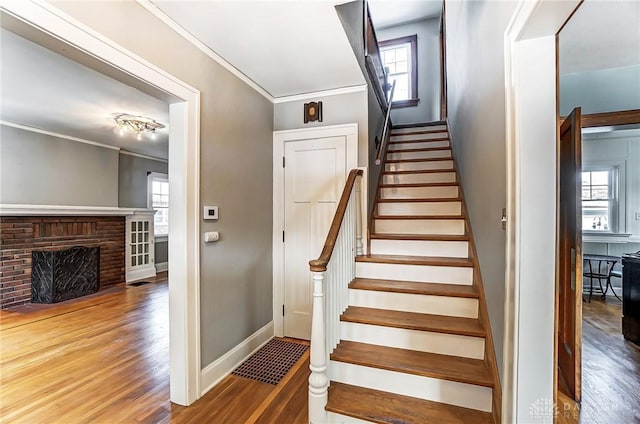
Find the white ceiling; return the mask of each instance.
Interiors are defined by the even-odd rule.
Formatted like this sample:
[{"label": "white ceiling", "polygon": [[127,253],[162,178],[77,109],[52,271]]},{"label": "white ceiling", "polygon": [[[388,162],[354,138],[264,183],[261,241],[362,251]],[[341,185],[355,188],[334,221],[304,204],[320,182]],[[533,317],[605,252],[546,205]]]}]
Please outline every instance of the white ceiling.
[{"label": "white ceiling", "polygon": [[562,30],[559,37],[560,43],[560,73],[565,74],[620,67],[640,64],[640,1],[636,0],[626,1],[614,1],[586,0]]},{"label": "white ceiling", "polygon": [[373,23],[378,28],[383,28],[397,25],[403,23],[417,21],[432,18],[440,18],[442,7],[442,0],[370,0],[368,1]]},{"label": "white ceiling", "polygon": [[335,1],[165,1],[153,0],[157,7],[199,40],[238,69],[274,97],[293,95],[364,84],[365,81],[335,9]]},{"label": "white ceiling", "polygon": [[122,113],[145,116],[156,120],[168,126],[169,116],[167,103],[120,82],[6,30],[0,29],[0,60],[2,64],[0,79],[0,119],[10,122],[118,147],[127,151],[166,159],[168,155],[168,128],[158,130],[155,141],[146,136],[139,142],[131,132],[120,136],[113,118]]}]

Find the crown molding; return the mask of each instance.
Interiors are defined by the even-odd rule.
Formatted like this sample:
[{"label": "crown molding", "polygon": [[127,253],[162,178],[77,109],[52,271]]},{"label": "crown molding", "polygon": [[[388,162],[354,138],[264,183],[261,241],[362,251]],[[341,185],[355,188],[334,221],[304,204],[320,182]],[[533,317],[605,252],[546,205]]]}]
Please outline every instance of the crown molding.
[{"label": "crown molding", "polygon": [[268,100],[273,103],[274,99],[272,95],[241,71],[207,46],[155,5],[149,0],[136,0],[140,5],[159,19],[201,51],[231,73],[260,94]]},{"label": "crown molding", "polygon": [[101,147],[118,151],[121,151],[120,147],[118,147],[90,140],[74,137],[59,133],[49,131],[38,128],[20,124],[8,121],[0,120],[0,125],[16,128],[45,135],[68,140]]},{"label": "crown molding", "polygon": [[120,154],[137,157],[150,160],[166,163],[168,163],[168,161],[169,160],[156,157],[132,152],[123,150],[120,150]]},{"label": "crown molding", "polygon": [[367,91],[367,84],[352,86],[306,93],[299,94],[287,96],[277,97],[273,99],[273,103],[276,104],[303,100],[307,100],[320,97],[325,97]]}]

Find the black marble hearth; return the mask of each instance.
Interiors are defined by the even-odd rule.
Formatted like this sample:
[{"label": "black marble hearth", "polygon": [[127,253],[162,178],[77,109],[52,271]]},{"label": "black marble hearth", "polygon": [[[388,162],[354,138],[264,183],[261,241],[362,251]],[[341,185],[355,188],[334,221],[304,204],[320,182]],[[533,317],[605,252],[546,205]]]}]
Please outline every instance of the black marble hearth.
[{"label": "black marble hearth", "polygon": [[83,296],[97,292],[99,287],[99,247],[73,247],[65,250],[53,251],[32,251],[32,303],[55,303]]}]

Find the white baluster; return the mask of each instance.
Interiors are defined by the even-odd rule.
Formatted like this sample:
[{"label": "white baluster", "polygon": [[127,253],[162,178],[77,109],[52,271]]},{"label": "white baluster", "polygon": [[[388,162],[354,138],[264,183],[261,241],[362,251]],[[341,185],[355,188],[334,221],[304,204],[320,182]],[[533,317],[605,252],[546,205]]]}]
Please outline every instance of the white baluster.
[{"label": "white baluster", "polygon": [[356,180],[356,188],[355,192],[356,198],[356,255],[363,255],[364,253],[363,237],[362,224],[362,200],[361,185],[362,177],[358,177]]},{"label": "white baluster", "polygon": [[327,356],[325,344],[324,298],[323,289],[324,272],[313,272],[313,305],[310,350],[310,366],[311,374],[309,377],[309,423],[320,424],[326,423],[327,419],[325,408],[327,401],[328,380],[327,375]]}]

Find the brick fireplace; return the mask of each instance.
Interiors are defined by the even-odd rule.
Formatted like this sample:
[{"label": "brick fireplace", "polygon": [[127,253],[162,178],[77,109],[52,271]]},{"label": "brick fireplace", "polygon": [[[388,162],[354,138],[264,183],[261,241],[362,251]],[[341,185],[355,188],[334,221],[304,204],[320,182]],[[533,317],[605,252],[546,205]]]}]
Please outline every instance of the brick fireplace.
[{"label": "brick fireplace", "polygon": [[101,289],[125,281],[125,216],[1,216],[0,221],[0,309],[31,302],[31,270],[32,250],[43,251],[60,250],[75,246],[100,247],[99,276]]}]

